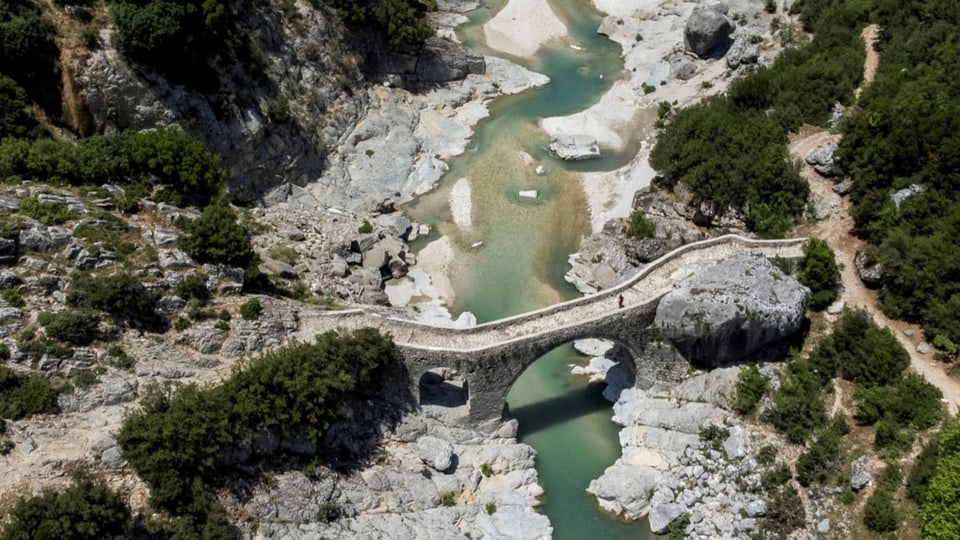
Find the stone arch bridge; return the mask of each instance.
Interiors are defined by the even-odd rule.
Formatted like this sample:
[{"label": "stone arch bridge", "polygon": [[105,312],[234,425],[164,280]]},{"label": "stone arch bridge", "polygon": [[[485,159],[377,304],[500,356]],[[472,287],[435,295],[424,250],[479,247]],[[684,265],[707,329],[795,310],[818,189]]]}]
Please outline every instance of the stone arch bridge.
[{"label": "stone arch bridge", "polygon": [[[401,350],[408,371],[415,386],[414,395],[419,396],[419,381],[427,371],[442,367],[456,369],[463,377],[468,393],[469,419],[476,424],[500,418],[505,410],[506,396],[521,373],[541,356],[559,346],[583,338],[604,338],[617,342],[624,348],[636,374],[649,373],[649,367],[637,363],[651,337],[649,329],[661,297],[687,277],[734,255],[752,253],[771,258],[799,259],[805,239],[761,240],[727,235],[682,246],[643,267],[634,277],[615,287],[587,296],[507,318],[467,328],[440,327],[393,317],[384,309],[372,308],[302,314],[299,338],[306,340],[329,330],[350,331],[369,326],[390,334]],[[623,308],[619,307],[619,295],[624,297]]]}]

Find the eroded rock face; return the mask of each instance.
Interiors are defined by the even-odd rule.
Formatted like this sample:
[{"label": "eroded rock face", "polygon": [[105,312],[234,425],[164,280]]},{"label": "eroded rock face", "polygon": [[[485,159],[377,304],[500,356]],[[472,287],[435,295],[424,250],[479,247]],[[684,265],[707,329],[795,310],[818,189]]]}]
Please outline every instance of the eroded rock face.
[{"label": "eroded rock face", "polygon": [[735,24],[724,15],[723,8],[719,5],[698,5],[691,14],[684,29],[684,39],[686,47],[702,58],[707,55],[718,45],[728,38],[736,28]]},{"label": "eroded rock face", "polygon": [[654,324],[677,348],[686,359],[699,366],[712,367],[743,359],[794,334],[802,324],[810,290],[774,267],[766,258],[749,255],[740,255],[725,261],[686,280],[665,296],[658,307]]}]

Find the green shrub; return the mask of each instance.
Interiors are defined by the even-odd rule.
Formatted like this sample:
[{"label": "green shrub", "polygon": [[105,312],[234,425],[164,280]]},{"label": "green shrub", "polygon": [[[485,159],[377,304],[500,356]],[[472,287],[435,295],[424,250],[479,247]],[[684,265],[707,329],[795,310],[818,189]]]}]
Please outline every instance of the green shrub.
[{"label": "green shrub", "polygon": [[96,370],[86,369],[82,369],[76,371],[71,378],[74,387],[81,389],[89,388],[100,382],[99,376]]},{"label": "green shrub", "polygon": [[27,138],[31,139],[40,137],[45,133],[43,129],[33,116],[30,109],[30,102],[26,92],[12,79],[0,74],[0,139],[13,138]]},{"label": "green shrub", "polygon": [[187,276],[177,283],[174,291],[177,296],[184,299],[189,300],[195,299],[202,304],[208,301],[211,297],[211,293],[206,284],[208,277],[205,273],[195,273]]},{"label": "green shrub", "polygon": [[455,497],[454,493],[450,492],[446,492],[441,494],[440,498],[440,502],[442,506],[447,507],[451,507],[455,505]]},{"label": "green shrub", "polygon": [[810,239],[803,246],[803,257],[800,262],[797,277],[798,281],[811,289],[812,293],[810,304],[811,309],[818,311],[826,308],[837,298],[840,284],[840,275],[833,252],[825,240]]},{"label": "green shrub", "polygon": [[49,413],[55,410],[57,406],[57,397],[64,388],[44,377],[20,375],[6,367],[0,366],[0,417],[17,420],[32,415]]},{"label": "green shrub", "polygon": [[626,233],[629,238],[640,239],[649,238],[653,238],[656,232],[656,228],[654,224],[649,221],[641,210],[634,210],[629,217],[627,221]]},{"label": "green shrub", "polygon": [[133,368],[135,364],[135,360],[131,357],[119,346],[115,344],[109,347],[107,353],[112,359],[113,365],[119,369],[129,370]]},{"label": "green shrub", "polygon": [[487,463],[482,463],[480,469],[481,472],[484,477],[491,477],[493,474],[493,470],[491,466]]},{"label": "green shrub", "polygon": [[767,492],[774,492],[781,487],[785,485],[793,476],[790,467],[784,463],[780,462],[774,466],[764,471],[761,475],[761,488]]},{"label": "green shrub", "polygon": [[186,235],[181,240],[182,249],[198,262],[205,263],[224,264],[246,269],[249,275],[256,273],[257,256],[252,246],[249,233],[237,222],[237,215],[227,203],[219,202],[207,206],[198,218],[180,223]]},{"label": "green shrub", "polygon": [[781,376],[780,388],[773,393],[773,405],[769,413],[770,420],[778,431],[785,434],[791,443],[800,444],[807,440],[813,431],[826,423],[822,390],[823,386],[812,369],[809,362],[795,357],[791,362],[785,374]]},{"label": "green shrub", "polygon": [[255,320],[259,318],[263,309],[260,301],[256,298],[252,298],[240,306],[240,314],[244,320]]},{"label": "green shrub", "polygon": [[100,317],[94,312],[87,310],[67,309],[56,313],[45,312],[38,315],[38,322],[44,327],[47,337],[74,345],[88,345],[96,338]]},{"label": "green shrub", "polygon": [[0,293],[0,297],[11,307],[23,308],[26,304],[21,295],[19,289],[10,288],[8,289],[3,289]]},{"label": "green shrub", "polygon": [[0,540],[25,540],[61,538],[75,540],[125,540],[133,523],[129,509],[119,495],[111,490],[104,484],[86,475],[76,474],[72,484],[61,492],[45,492],[38,496],[20,499],[10,514],[10,520],[0,532]]},{"label": "green shrub", "polygon": [[432,27],[428,24],[425,13],[428,9],[428,4],[412,0],[335,0],[334,4],[344,21],[357,28],[373,29],[383,34],[391,47],[401,49],[420,49],[426,40],[434,34]]},{"label": "green shrub", "polygon": [[156,326],[159,318],[156,309],[158,298],[156,294],[147,290],[136,276],[123,272],[107,276],[94,276],[88,273],[74,273],[67,295],[67,304],[75,307],[105,312],[111,316],[117,324],[128,324],[134,327],[150,328]]},{"label": "green shrub", "polygon": [[912,500],[919,505],[923,504],[927,488],[936,470],[939,454],[938,439],[934,438],[925,444],[916,459],[907,480],[906,494]]},{"label": "green shrub", "polygon": [[79,35],[80,41],[83,46],[90,50],[98,49],[99,43],[99,30],[96,26],[88,25],[81,28]]},{"label": "green shrub", "polygon": [[103,249],[112,252],[118,261],[123,261],[128,256],[136,251],[136,246],[132,243],[124,240],[118,228],[126,229],[126,223],[109,223],[95,226],[87,225],[80,225],[74,228],[73,236],[83,241],[85,247],[96,250]]},{"label": "green shrub", "polygon": [[373,232],[373,225],[369,221],[365,220],[358,229],[359,234],[369,234]]},{"label": "green shrub", "polygon": [[845,311],[835,325],[833,334],[823,339],[811,353],[810,360],[822,382],[826,382],[838,373],[844,378],[866,386],[885,385],[897,380],[909,363],[909,355],[888,329],[877,326],[866,311]]},{"label": "green shrub", "polygon": [[893,498],[891,492],[887,489],[878,488],[874,492],[867,500],[864,509],[863,521],[867,528],[876,532],[892,532],[897,529],[899,517],[893,502]]},{"label": "green shrub", "polygon": [[191,327],[192,323],[190,319],[185,317],[180,316],[175,320],[173,325],[174,329],[178,332],[182,332]]},{"label": "green shrub", "polygon": [[26,197],[20,200],[20,213],[37,220],[45,225],[60,225],[76,217],[65,204],[59,203],[39,203],[36,197]]},{"label": "green shrub", "polygon": [[669,524],[666,534],[667,540],[683,540],[687,537],[686,530],[690,523],[690,514],[684,513]]},{"label": "green shrub", "polygon": [[794,487],[787,485],[776,492],[769,502],[766,517],[762,528],[781,538],[804,526],[806,521],[806,516],[802,501],[797,491]]},{"label": "green shrub", "polygon": [[492,515],[496,512],[497,508],[496,504],[492,502],[490,502],[485,505],[485,510],[488,515]]},{"label": "green shrub", "polygon": [[758,464],[766,466],[771,465],[775,462],[778,453],[777,448],[773,445],[764,445],[758,452],[756,457]]},{"label": "green shrub", "polygon": [[807,487],[813,484],[825,484],[831,476],[839,471],[841,463],[840,457],[840,435],[834,429],[827,429],[821,435],[817,441],[811,445],[807,451],[800,456],[796,464],[797,480],[802,486]]},{"label": "green shrub", "polygon": [[862,424],[872,424],[889,414],[901,426],[916,429],[926,429],[937,424],[943,416],[942,394],[940,390],[925,380],[922,375],[913,372],[909,372],[890,385],[867,388],[857,387],[854,396],[857,402],[857,421]]},{"label": "green shrub", "polygon": [[756,409],[757,405],[765,394],[768,388],[768,382],[766,378],[761,375],[756,365],[752,364],[741,368],[739,372],[735,395],[732,406],[735,411],[742,415],[749,415]]}]

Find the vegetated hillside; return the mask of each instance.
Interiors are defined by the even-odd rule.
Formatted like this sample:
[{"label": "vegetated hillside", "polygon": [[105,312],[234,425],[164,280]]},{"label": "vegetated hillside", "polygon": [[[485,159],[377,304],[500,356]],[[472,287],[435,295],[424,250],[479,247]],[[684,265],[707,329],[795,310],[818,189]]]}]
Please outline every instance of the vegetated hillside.
[{"label": "vegetated hillside", "polygon": [[[847,121],[838,159],[843,171],[855,180],[852,196],[857,233],[868,242],[867,254],[882,267],[881,306],[888,315],[922,324],[927,335],[955,356],[960,337],[960,261],[952,249],[960,236],[960,87],[955,73],[960,69],[960,17],[953,2],[942,0],[926,1],[915,0],[903,2],[879,2],[874,16],[881,25],[880,60],[876,81],[863,92],[856,113]],[[893,194],[914,184],[919,192],[896,203]]]},{"label": "vegetated hillside", "polygon": [[[4,131],[9,119],[34,106],[34,116],[69,138],[177,124],[224,158],[230,197],[239,202],[254,202],[269,189],[284,182],[301,184],[318,179],[325,169],[327,156],[368,106],[365,71],[379,68],[357,51],[377,50],[378,61],[390,53],[414,58],[433,32],[426,20],[427,5],[411,0],[378,0],[346,2],[276,0],[269,2],[126,0],[64,2],[60,1],[14,0],[0,5],[0,74],[11,79],[23,92],[15,91],[8,80],[0,78],[0,110],[4,110]],[[33,138],[22,128],[12,136]]]},{"label": "vegetated hillside", "polygon": [[793,6],[800,12],[806,29],[816,31],[811,41],[791,27],[780,28],[782,37],[789,45],[770,68],[762,67],[734,82],[727,94],[680,111],[661,131],[650,157],[651,165],[661,174],[663,185],[672,189],[682,182],[692,193],[692,203],[700,209],[705,224],[709,225],[727,215],[741,216],[748,229],[764,236],[782,236],[790,226],[803,217],[809,190],[795,166],[787,161],[787,133],[806,123],[825,126],[835,103],[850,105],[862,75],[864,52],[859,34],[870,13],[869,3],[840,2],[826,3],[801,1]]}]

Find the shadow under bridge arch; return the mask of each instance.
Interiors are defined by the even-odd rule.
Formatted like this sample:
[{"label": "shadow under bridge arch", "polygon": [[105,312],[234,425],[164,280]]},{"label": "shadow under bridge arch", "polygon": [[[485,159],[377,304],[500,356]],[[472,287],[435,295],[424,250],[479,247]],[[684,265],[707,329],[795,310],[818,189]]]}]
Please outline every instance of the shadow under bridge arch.
[{"label": "shadow under bridge arch", "polygon": [[609,340],[618,346],[621,359],[635,381],[645,370],[636,363],[643,357],[646,346],[654,337],[649,329],[653,318],[653,310],[639,307],[633,310],[627,309],[617,313],[615,317],[607,316],[594,321],[585,321],[575,326],[561,328],[508,342],[480,351],[464,374],[469,388],[469,420],[477,424],[508,418],[507,396],[520,375],[539,359],[551,351],[578,340],[593,338]]}]

